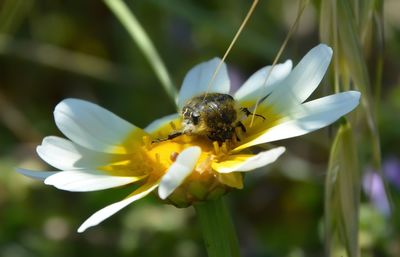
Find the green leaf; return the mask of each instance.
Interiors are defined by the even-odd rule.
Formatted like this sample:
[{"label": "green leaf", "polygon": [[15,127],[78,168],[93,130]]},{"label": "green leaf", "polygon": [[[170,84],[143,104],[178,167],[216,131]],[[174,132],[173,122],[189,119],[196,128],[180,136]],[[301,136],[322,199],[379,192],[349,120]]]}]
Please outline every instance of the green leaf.
[{"label": "green leaf", "polygon": [[177,97],[177,93],[176,89],[173,84],[166,67],[161,59],[149,37],[139,22],[134,15],[129,9],[127,5],[121,0],[104,0],[105,3],[116,16],[129,33],[131,37],[136,43],[145,56],[148,60],[154,71],[156,75],[160,81],[164,89],[173,102],[175,103],[175,98]]},{"label": "green leaf", "polygon": [[105,59],[92,55],[80,52],[70,50],[51,44],[29,40],[19,39],[0,33],[0,56],[10,56],[30,61],[42,65],[74,73],[78,75],[120,84],[125,86],[131,84],[132,76],[132,72],[125,67],[112,63]]}]

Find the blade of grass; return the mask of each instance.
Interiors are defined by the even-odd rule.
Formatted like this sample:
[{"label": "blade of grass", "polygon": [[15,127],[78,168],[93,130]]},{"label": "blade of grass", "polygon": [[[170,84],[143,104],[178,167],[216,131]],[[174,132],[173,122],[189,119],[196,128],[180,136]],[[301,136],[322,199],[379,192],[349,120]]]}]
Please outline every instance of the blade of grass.
[{"label": "blade of grass", "polygon": [[[241,24],[239,28],[224,54],[221,60],[215,70],[211,78],[207,88],[206,95],[207,93],[211,87],[212,83],[213,83],[215,78],[231,50],[242,32],[248,21],[252,15],[258,3],[258,0],[254,0],[250,8]],[[206,96],[205,94],[203,102]]]},{"label": "blade of grass", "polygon": [[329,0],[321,2],[321,16],[319,29],[321,41],[326,43],[332,46],[334,50],[333,55],[333,69],[334,75],[333,73],[334,83],[334,90],[337,94],[340,90],[339,79],[339,71],[340,73],[339,64],[339,54],[340,52],[339,47],[337,27],[337,8],[336,1]]},{"label": "blade of grass", "polygon": [[177,91],[171,80],[168,72],[164,64],[149,37],[139,22],[134,15],[129,9],[127,5],[121,0],[104,0],[104,2],[108,7],[120,21],[125,28],[128,32],[131,37],[138,46],[145,56],[149,62],[155,73],[162,85],[165,91],[174,103],[177,96]]},{"label": "blade of grass", "polygon": [[[378,110],[380,99],[380,93],[383,65],[383,45],[384,39],[383,34],[382,19],[383,1],[379,0],[372,0],[360,1],[356,0],[348,1],[322,0],[321,5],[321,22],[320,27],[321,39],[326,42],[333,44],[334,51],[338,54],[334,55],[335,91],[338,90],[337,84],[339,80],[343,83],[341,90],[349,90],[351,83],[363,94],[362,102],[364,111],[370,131],[370,138],[372,145],[373,164],[376,170],[380,171],[382,176],[380,168],[380,142],[376,122],[376,114]],[[327,227],[327,241],[329,253],[332,253],[333,249],[329,244],[333,245],[336,240],[346,241],[348,238],[344,232],[347,229],[344,223],[339,220],[335,221],[332,215],[327,210],[326,215],[326,223],[331,222],[331,228]],[[367,52],[372,51],[369,57],[376,58],[371,60],[372,65],[369,70],[375,70],[375,74],[370,76],[368,72],[366,60],[363,51]],[[341,232],[334,237],[331,232],[333,226],[342,226]],[[340,208],[340,202],[337,198],[335,203],[330,203],[326,202],[326,206]],[[327,192],[334,192],[334,188],[327,183]],[[388,190],[387,183],[385,184],[387,195],[391,198]],[[370,81],[375,81],[372,89]],[[349,246],[345,248],[350,252]],[[334,36],[338,35],[339,40]],[[327,197],[326,201],[331,198]]]},{"label": "blade of grass", "polygon": [[[341,0],[336,1],[332,0],[322,0],[321,5],[320,34],[322,41],[332,45],[335,53],[334,57],[335,87],[335,92],[339,91],[339,82],[344,81],[351,80],[356,88],[362,93],[362,103],[367,122],[371,135],[372,146],[373,164],[376,169],[380,169],[381,158],[379,134],[377,129],[375,111],[376,105],[371,96],[371,85],[366,62],[363,53],[361,37],[365,25],[358,27],[355,13],[358,13],[360,19],[360,12],[352,9],[357,7],[365,9],[365,3],[354,3],[353,1]],[[350,90],[350,84],[344,84],[341,89]],[[372,7],[369,3],[367,6]],[[365,13],[365,10],[361,13]]]},{"label": "blade of grass", "polygon": [[13,34],[17,30],[24,19],[34,4],[34,0],[6,0],[1,4],[0,13],[0,33],[4,33]]},{"label": "blade of grass", "polygon": [[0,56],[8,56],[14,58],[16,57],[21,59],[26,60],[53,68],[74,73],[83,76],[114,83],[126,85],[130,85],[132,76],[132,72],[128,71],[128,67],[118,66],[104,59],[95,56],[66,49],[54,45],[27,40],[16,39],[10,36],[4,34],[0,34]]},{"label": "blade of grass", "polygon": [[[225,42],[232,39],[232,34],[237,28],[235,27],[224,17],[215,12],[211,12],[203,6],[191,1],[179,0],[160,1],[158,0],[148,0],[153,5],[159,7],[161,11],[171,13],[175,16],[180,18],[187,22],[197,30],[203,28],[207,28],[208,34],[223,42]],[[245,49],[250,54],[254,54],[261,57],[272,58],[276,55],[276,50],[281,45],[281,41],[274,37],[267,37],[255,31],[250,27],[246,27],[246,40],[240,41],[241,48]],[[264,7],[260,7],[262,10]]]},{"label": "blade of grass", "polygon": [[[325,219],[327,256],[335,256],[335,250],[344,246],[349,257],[359,257],[358,234],[359,207],[360,197],[360,177],[358,169],[358,164],[356,148],[356,144],[353,137],[353,132],[349,123],[341,124],[331,149],[328,169],[326,179],[325,190]],[[338,245],[335,244],[336,240],[338,240]]]},{"label": "blade of grass", "polygon": [[[272,64],[272,67],[267,74],[263,83],[263,87],[265,87],[268,80],[275,66],[279,60],[286,46],[294,31],[296,30],[299,23],[301,17],[304,11],[308,4],[308,0],[302,0],[300,1],[299,2],[299,6],[295,21],[294,22],[290,28],[277,54],[276,55]],[[257,114],[257,110],[260,103],[264,97],[260,96],[255,105],[254,108],[253,112]],[[254,122],[255,115],[252,115],[249,127],[252,127]]]},{"label": "blade of grass", "polygon": [[33,142],[38,143],[42,137],[39,131],[34,128],[31,123],[25,115],[12,102],[8,100],[6,96],[0,91],[0,124],[3,123],[5,127],[6,127],[19,139],[23,142]]},{"label": "blade of grass", "polygon": [[375,75],[375,79],[373,85],[373,93],[374,97],[375,109],[376,113],[379,113],[380,99],[381,95],[382,79],[383,68],[384,58],[384,32],[383,9],[383,0],[375,1],[373,19],[374,26],[376,34],[376,48],[376,62]]},{"label": "blade of grass", "polygon": [[366,62],[364,58],[360,41],[352,12],[350,3],[346,0],[338,0],[337,12],[338,16],[337,19],[339,31],[339,37],[341,48],[345,57],[346,66],[350,73],[355,86],[362,94],[362,99],[361,101],[364,108],[367,121],[371,134],[372,149],[373,157],[373,164],[375,168],[380,169],[381,158],[379,134],[376,123],[376,119],[372,105],[370,90],[370,82]]}]

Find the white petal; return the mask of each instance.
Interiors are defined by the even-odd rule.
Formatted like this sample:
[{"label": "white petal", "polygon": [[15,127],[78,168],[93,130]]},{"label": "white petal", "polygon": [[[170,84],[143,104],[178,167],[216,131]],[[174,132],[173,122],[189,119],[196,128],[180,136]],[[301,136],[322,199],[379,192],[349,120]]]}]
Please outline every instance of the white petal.
[{"label": "white petal", "polygon": [[107,110],[95,104],[86,101],[75,99],[65,99],[56,106],[54,113],[55,120],[58,127],[69,139],[83,146],[93,150],[115,153],[116,152],[124,152],[125,148],[120,145],[128,136],[132,131],[141,130]]},{"label": "white petal", "polygon": [[58,169],[63,170],[70,170],[80,168],[94,168],[108,164],[110,160],[113,155],[105,153],[97,152],[87,149],[76,144],[68,140],[58,137],[52,136],[44,138],[41,145],[37,147],[37,152],[40,157],[46,162],[52,166]]},{"label": "white petal", "polygon": [[152,133],[156,131],[164,126],[169,124],[171,122],[179,118],[179,114],[177,113],[173,114],[171,114],[163,117],[154,121],[147,126],[144,130],[148,133]]},{"label": "white petal", "polygon": [[62,171],[50,176],[45,179],[44,183],[48,185],[52,185],[57,188],[63,190],[77,192],[81,192],[94,191],[117,187],[120,186],[132,183],[138,180],[138,177],[110,176],[103,172],[94,170],[76,170],[72,171]]},{"label": "white petal", "polygon": [[42,180],[42,181],[46,179],[46,178],[55,174],[59,172],[41,171],[36,171],[19,168],[17,168],[16,171],[21,174],[34,179]]},{"label": "white petal", "polygon": [[186,101],[190,99],[194,96],[207,92],[215,92],[228,94],[230,89],[230,84],[226,66],[224,62],[212,82],[211,81],[215,71],[221,60],[222,59],[217,58],[213,58],[212,60],[198,64],[188,72],[184,79],[183,83],[178,96],[177,103],[179,110],[181,110]]},{"label": "white petal", "polygon": [[133,202],[140,199],[144,197],[154,190],[157,186],[159,184],[154,184],[149,187],[143,188],[144,186],[140,188],[132,194],[125,199],[121,201],[112,204],[98,211],[91,216],[78,228],[78,232],[80,233],[84,232],[87,228],[97,225],[117,212]]},{"label": "white petal", "polygon": [[303,102],[313,93],[320,83],[325,74],[331,60],[332,54],[332,49],[324,44],[320,44],[309,51],[287,77],[276,86],[276,90],[269,96],[267,100],[274,105],[276,109],[287,109],[299,103]]},{"label": "white petal", "polygon": [[[240,172],[244,172],[253,170],[267,165],[276,161],[279,156],[285,152],[285,147],[278,147],[267,151],[261,152],[254,156],[248,158],[244,161],[240,163],[233,161],[235,165],[230,165],[229,159],[224,165],[224,162],[219,163],[217,170],[217,172],[221,173]],[[233,154],[232,158],[236,157]]]},{"label": "white petal", "polygon": [[292,67],[292,63],[291,60],[287,60],[284,64],[276,64],[271,72],[271,66],[267,66],[259,70],[250,77],[238,90],[235,94],[234,98],[239,101],[256,101],[272,92],[274,86],[278,82],[287,77],[291,71]]},{"label": "white petal", "polygon": [[165,199],[178,187],[179,187],[186,177],[190,175],[195,167],[198,159],[200,157],[201,151],[200,147],[194,146],[195,147],[190,147],[181,152],[178,156],[175,162],[171,165],[166,173],[162,178],[160,183],[158,192],[161,199]]},{"label": "white petal", "polygon": [[321,98],[302,104],[291,113],[284,122],[267,130],[266,132],[259,137],[236,148],[235,151],[251,146],[255,145],[279,140],[298,136],[306,134],[329,125],[341,117],[354,109],[359,103],[360,93],[356,91],[350,91],[346,92],[340,93]]}]

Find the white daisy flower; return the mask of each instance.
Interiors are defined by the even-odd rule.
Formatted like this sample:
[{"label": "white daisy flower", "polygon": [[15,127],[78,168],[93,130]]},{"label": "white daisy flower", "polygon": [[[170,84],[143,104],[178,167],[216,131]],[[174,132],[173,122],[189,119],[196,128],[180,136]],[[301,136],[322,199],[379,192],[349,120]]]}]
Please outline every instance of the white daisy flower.
[{"label": "white daisy flower", "polygon": [[[191,69],[184,79],[177,101],[178,113],[164,117],[153,122],[144,129],[140,129],[96,104],[76,99],[65,99],[57,105],[54,112],[56,125],[68,139],[52,136],[46,137],[37,149],[39,156],[46,162],[60,171],[33,171],[25,169],[17,169],[20,173],[33,178],[42,180],[47,184],[63,190],[79,192],[100,190],[134,184],[140,185],[124,199],[100,210],[87,219],[78,229],[78,233],[98,224],[128,205],[156,190],[160,199],[180,207],[188,206],[198,201],[204,201],[217,198],[231,189],[243,187],[243,173],[265,166],[273,162],[286,150],[283,146],[254,154],[248,150],[252,146],[292,137],[299,136],[327,126],[354,109],[359,103],[360,93],[355,91],[344,92],[305,102],[322,80],[332,57],[332,49],[325,45],[319,45],[311,50],[292,71],[292,61],[277,65],[271,70],[271,66],[264,67],[251,76],[231,98],[237,106],[251,110],[259,100],[263,99],[256,110],[258,117],[254,117],[254,123],[250,126],[251,118],[237,112],[237,119],[241,124],[240,129],[231,130],[232,139],[215,140],[218,136],[194,132],[193,128],[187,129],[188,124],[183,122],[182,111],[190,100],[205,93],[229,94],[230,84],[225,63],[216,76],[212,78],[220,59],[216,58],[198,65]],[[178,130],[182,135],[171,137]]]}]

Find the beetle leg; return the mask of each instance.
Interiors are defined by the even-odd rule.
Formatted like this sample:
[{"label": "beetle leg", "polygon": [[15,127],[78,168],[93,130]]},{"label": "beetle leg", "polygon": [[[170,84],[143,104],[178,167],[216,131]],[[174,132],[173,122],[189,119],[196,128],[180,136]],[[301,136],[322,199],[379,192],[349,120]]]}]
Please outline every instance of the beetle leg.
[{"label": "beetle leg", "polygon": [[175,131],[177,132],[173,132],[170,134],[165,138],[158,138],[152,141],[152,143],[157,143],[169,140],[171,140],[179,136],[183,135],[183,133],[179,131]]},{"label": "beetle leg", "polygon": [[240,121],[239,120],[236,124],[236,127],[242,128],[240,129],[245,133],[246,132],[246,128],[242,122]]},{"label": "beetle leg", "polygon": [[239,109],[247,116],[247,117],[251,115],[259,117],[263,119],[264,121],[265,119],[265,117],[261,115],[250,112],[247,108],[243,107]]}]

